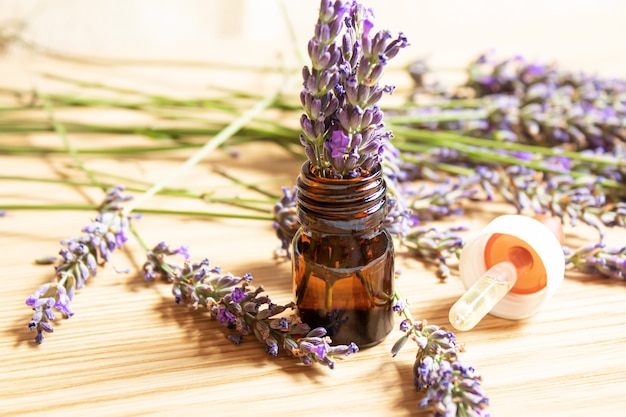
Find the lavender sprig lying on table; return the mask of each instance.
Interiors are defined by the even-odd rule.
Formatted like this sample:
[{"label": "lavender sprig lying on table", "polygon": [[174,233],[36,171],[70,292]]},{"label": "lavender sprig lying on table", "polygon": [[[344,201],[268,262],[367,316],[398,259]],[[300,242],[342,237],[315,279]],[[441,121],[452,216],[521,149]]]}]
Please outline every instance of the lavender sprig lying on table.
[{"label": "lavender sprig lying on table", "polygon": [[176,303],[184,304],[193,309],[205,308],[212,317],[234,332],[227,336],[231,342],[238,344],[242,342],[244,336],[253,335],[265,346],[265,350],[272,356],[277,356],[281,348],[290,355],[299,358],[302,363],[309,365],[316,362],[327,366],[332,369],[336,361],[358,351],[356,344],[332,346],[324,328],[312,328],[300,320],[296,314],[284,315],[283,313],[294,309],[296,305],[292,302],[282,305],[276,304],[265,294],[262,286],[252,287],[252,276],[248,274],[238,277],[228,273],[222,274],[220,267],[211,267],[207,259],[197,262],[186,261],[182,267],[166,261],[166,256],[180,254],[188,258],[187,248],[170,248],[166,243],[160,243],[148,252],[148,259],[143,267],[144,276],[149,280],[159,277],[171,282]]},{"label": "lavender sprig lying on table", "polygon": [[[470,63],[467,69],[467,79],[464,85],[451,91],[441,91],[435,94],[440,100],[437,106],[420,108],[411,111],[414,115],[435,113],[441,121],[429,121],[420,125],[425,128],[462,131],[474,136],[489,137],[505,141],[538,144],[544,146],[560,146],[569,150],[599,149],[610,152],[624,147],[626,140],[626,111],[623,105],[626,84],[626,80],[603,78],[593,75],[561,69],[557,65],[529,61],[519,55],[509,58],[499,59],[494,52],[482,54]],[[468,100],[454,100],[460,97],[474,99],[473,107],[480,109],[479,113],[466,110]],[[423,85],[417,83],[424,75],[420,73],[415,78],[417,87],[423,89]],[[423,66],[409,67],[409,71],[423,71]],[[477,118],[464,119],[464,116],[475,114]],[[451,116],[456,112],[458,117],[442,117],[446,113]],[[442,104],[452,110],[442,110]],[[455,101],[461,106],[454,109]]]},{"label": "lavender sprig lying on table", "polygon": [[589,274],[598,274],[606,278],[614,278],[622,280],[626,280],[626,246],[620,247],[610,247],[601,242],[584,245],[573,251],[569,247],[564,247],[566,266],[570,266],[582,273]]},{"label": "lavender sprig lying on table", "polygon": [[392,354],[394,358],[410,339],[417,344],[418,349],[413,369],[414,384],[419,391],[426,391],[426,395],[419,404],[421,408],[428,408],[432,410],[435,417],[486,417],[490,415],[488,410],[489,400],[482,391],[481,384],[481,377],[475,372],[474,368],[463,363],[459,358],[459,354],[464,349],[456,341],[455,334],[435,325],[430,325],[423,321],[417,322],[413,320],[409,311],[407,302],[396,292],[394,296],[395,300],[393,307],[404,319],[400,324],[400,330],[406,333],[392,346]]},{"label": "lavender sprig lying on table", "polygon": [[37,334],[34,340],[40,345],[44,339],[44,332],[49,333],[53,332],[52,322],[55,318],[54,309],[62,313],[65,318],[70,318],[74,313],[70,305],[76,290],[82,288],[89,277],[97,275],[97,268],[110,261],[111,254],[117,249],[121,249],[126,241],[131,218],[123,214],[121,204],[132,197],[122,195],[123,187],[114,187],[107,192],[105,199],[99,207],[99,214],[95,217],[94,221],[83,228],[83,236],[61,241],[66,247],[60,250],[61,260],[60,264],[55,267],[55,275],[53,280],[41,286],[26,299],[26,304],[33,309],[34,313],[28,325],[30,330],[36,330]]},{"label": "lavender sprig lying on table", "polygon": [[[435,148],[421,155],[413,155],[403,166],[404,177],[412,179],[423,177],[436,183],[423,185],[417,188],[405,187],[404,194],[409,208],[414,209],[414,216],[424,221],[444,218],[454,214],[461,214],[464,200],[481,200],[492,201],[498,194],[515,207],[518,213],[529,210],[535,214],[543,214],[548,213],[574,225],[581,221],[597,229],[601,239],[604,235],[604,227],[626,227],[626,206],[623,201],[623,190],[605,185],[604,178],[594,175],[567,171],[571,161],[564,157],[540,159],[534,156],[516,152],[499,151],[500,154],[514,156],[520,161],[526,158],[532,158],[544,164],[548,164],[562,173],[544,172],[516,164],[478,163],[466,158],[465,153],[441,148]],[[467,170],[472,175],[458,175],[452,178],[423,171],[427,166],[434,163],[447,164],[458,170]]]},{"label": "lavender sprig lying on table", "polygon": [[520,100],[514,107],[501,108],[490,115],[491,131],[507,131],[518,140],[549,145],[562,144],[578,149],[599,148],[610,151],[624,145],[626,138],[626,127],[622,121],[626,116],[623,102],[626,91],[626,82],[618,79],[605,79],[579,72],[563,71],[556,66],[537,62],[529,62],[520,55],[511,58],[499,59],[492,52],[480,56],[469,65],[467,86],[475,90],[478,97],[505,94]]}]

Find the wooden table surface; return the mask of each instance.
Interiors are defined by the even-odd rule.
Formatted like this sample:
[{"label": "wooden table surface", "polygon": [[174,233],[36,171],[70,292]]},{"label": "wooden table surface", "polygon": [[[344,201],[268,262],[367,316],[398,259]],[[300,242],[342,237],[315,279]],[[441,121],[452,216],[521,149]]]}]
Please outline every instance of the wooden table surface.
[{"label": "wooden table surface", "polygon": [[[55,320],[55,331],[39,346],[27,326],[31,313],[23,300],[53,275],[52,266],[35,265],[34,258],[58,253],[60,240],[77,235],[94,214],[86,210],[13,210],[0,219],[0,277],[3,283],[0,292],[0,415],[93,416],[191,415],[233,416],[256,415],[428,416],[417,407],[422,395],[413,388],[412,367],[416,349],[408,347],[393,359],[389,350],[401,332],[394,330],[384,342],[338,363],[334,371],[320,366],[305,367],[290,357],[271,358],[254,338],[236,347],[226,339],[226,330],[220,324],[174,303],[168,284],[146,282],[139,272],[145,253],[134,238],[75,296],[73,318]],[[548,305],[532,318],[517,322],[488,316],[473,330],[456,334],[467,350],[461,357],[481,374],[494,416],[623,416],[626,409],[626,288],[622,282],[568,272],[564,283]],[[272,253],[278,244],[269,221],[208,218],[202,216],[146,214],[134,224],[141,236],[150,246],[164,240],[174,245],[189,244],[193,259],[209,258],[212,263],[239,276],[250,271],[276,302],[289,302],[292,289],[289,263],[275,260]],[[86,65],[21,54],[2,57],[2,85],[17,88],[37,87],[42,91],[77,92],[75,87],[41,78],[41,73],[48,72],[129,87],[188,96],[200,96],[206,83],[202,69]],[[234,184],[216,172],[221,169],[278,194],[281,186],[293,184],[301,162],[272,144],[252,144],[226,150],[216,150],[170,185],[200,193],[213,192],[218,196],[258,195]],[[446,326],[448,309],[463,291],[457,274],[441,284],[432,270],[399,248],[396,266],[403,271],[396,285],[409,300],[413,316]],[[83,164],[101,181],[112,183],[111,173],[152,184],[162,180],[193,154],[193,150],[114,157],[82,153]],[[15,204],[98,204],[103,191],[91,186],[69,186],[53,182],[10,180],[0,181],[0,206]],[[0,175],[89,181],[66,153],[10,155],[0,152]],[[130,135],[68,133],[72,144],[80,151],[94,148],[149,144],[154,140]],[[513,213],[513,207],[493,203],[468,207],[467,214],[442,224],[470,224],[472,234],[498,214]],[[58,119],[113,123],[138,122],[137,117],[112,109],[57,111]],[[158,195],[142,203],[138,209],[151,207],[207,211],[233,211],[232,207]],[[5,146],[64,147],[56,133],[0,135],[0,149]],[[568,245],[575,246],[595,238],[594,231],[584,226],[566,227]],[[624,230],[609,230],[606,242],[621,245],[626,237]],[[240,83],[272,83],[259,75],[248,75]],[[128,268],[130,273],[115,272]]]}]

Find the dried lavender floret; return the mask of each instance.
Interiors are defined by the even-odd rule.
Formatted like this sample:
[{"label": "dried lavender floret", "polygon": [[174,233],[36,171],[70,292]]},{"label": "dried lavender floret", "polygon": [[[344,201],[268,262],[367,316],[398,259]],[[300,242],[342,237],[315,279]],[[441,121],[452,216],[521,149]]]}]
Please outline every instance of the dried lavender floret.
[{"label": "dried lavender floret", "polygon": [[26,304],[35,311],[28,325],[30,330],[36,330],[35,342],[40,345],[44,339],[44,332],[49,333],[53,332],[52,322],[55,318],[54,310],[61,312],[66,319],[74,314],[71,305],[76,290],[83,287],[88,278],[97,274],[97,268],[110,261],[112,253],[117,249],[121,249],[128,238],[131,217],[123,213],[121,203],[130,200],[130,196],[122,195],[123,187],[113,187],[107,193],[103,202],[99,207],[100,212],[93,221],[82,229],[83,234],[78,237],[60,241],[67,247],[60,249],[61,260],[59,264],[55,266],[55,275],[52,281],[41,286],[26,299]]},{"label": "dried lavender floret", "polygon": [[147,260],[142,267],[142,271],[144,276],[147,281],[151,281],[157,278],[160,278],[169,281],[173,279],[172,273],[181,267],[176,264],[165,262],[165,256],[180,254],[185,260],[189,259],[188,247],[185,245],[175,248],[168,246],[165,242],[161,242],[147,252]]}]

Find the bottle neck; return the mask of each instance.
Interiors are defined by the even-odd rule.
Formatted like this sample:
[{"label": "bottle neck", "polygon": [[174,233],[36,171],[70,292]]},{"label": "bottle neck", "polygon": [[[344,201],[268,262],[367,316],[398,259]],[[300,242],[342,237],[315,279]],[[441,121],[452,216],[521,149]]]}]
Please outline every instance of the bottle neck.
[{"label": "bottle neck", "polygon": [[325,233],[344,233],[367,232],[382,227],[386,214],[386,187],[380,166],[370,176],[347,179],[340,179],[317,177],[311,173],[309,161],[303,167],[297,181],[298,190],[297,195],[298,216],[302,225],[314,231]]}]

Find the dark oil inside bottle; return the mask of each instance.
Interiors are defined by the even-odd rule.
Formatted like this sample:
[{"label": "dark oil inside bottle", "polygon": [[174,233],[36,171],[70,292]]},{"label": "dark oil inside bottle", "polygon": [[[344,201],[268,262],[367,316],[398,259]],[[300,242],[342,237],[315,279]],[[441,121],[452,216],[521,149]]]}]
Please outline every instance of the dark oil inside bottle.
[{"label": "dark oil inside bottle", "polygon": [[394,319],[393,312],[390,307],[393,290],[393,244],[390,237],[386,231],[382,230],[369,236],[347,235],[316,235],[314,239],[306,234],[299,234],[294,241],[294,281],[298,313],[303,321],[313,328],[321,326],[326,328],[333,344],[348,344],[352,341],[362,348],[374,345],[383,340],[393,327]]}]

